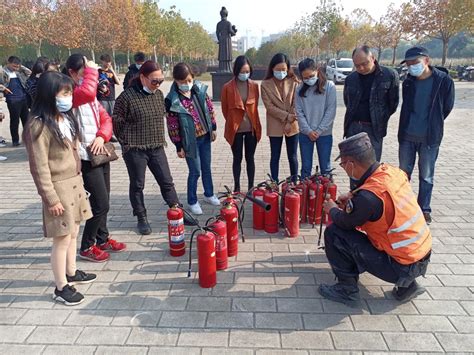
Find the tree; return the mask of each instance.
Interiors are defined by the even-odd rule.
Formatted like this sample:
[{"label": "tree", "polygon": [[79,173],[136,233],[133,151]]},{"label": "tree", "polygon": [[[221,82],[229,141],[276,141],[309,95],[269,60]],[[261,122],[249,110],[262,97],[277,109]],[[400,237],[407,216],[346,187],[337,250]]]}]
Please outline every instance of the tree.
[{"label": "tree", "polygon": [[449,41],[454,35],[464,30],[472,32],[474,29],[474,1],[468,0],[412,0],[413,10],[411,20],[411,33],[417,38],[421,38],[425,37],[434,38],[441,40],[443,45],[442,65],[445,65],[447,57]]},{"label": "tree", "polygon": [[252,64],[255,64],[257,59],[257,49],[253,47],[250,47],[245,53],[245,55],[249,60]]},{"label": "tree", "polygon": [[389,29],[388,36],[388,41],[387,45],[392,49],[392,65],[394,65],[396,58],[396,51],[401,40],[406,34],[409,30],[409,20],[412,9],[409,3],[403,3],[400,7],[396,8],[392,2],[388,8],[386,14],[382,17],[381,22]]},{"label": "tree", "polygon": [[48,37],[48,41],[53,45],[67,47],[70,56],[71,52],[71,49],[79,48],[84,40],[84,23],[81,9],[76,0],[62,0],[57,1],[56,8],[52,16],[49,29],[53,34],[61,34]]}]

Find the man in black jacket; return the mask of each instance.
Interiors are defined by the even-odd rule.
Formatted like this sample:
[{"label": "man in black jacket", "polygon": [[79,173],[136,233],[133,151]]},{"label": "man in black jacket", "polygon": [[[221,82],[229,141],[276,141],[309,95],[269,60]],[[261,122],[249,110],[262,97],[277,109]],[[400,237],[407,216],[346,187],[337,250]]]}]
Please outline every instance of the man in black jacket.
[{"label": "man in black jacket", "polygon": [[399,158],[400,168],[405,171],[410,179],[413,169],[418,152],[419,184],[418,203],[422,209],[426,221],[431,224],[431,209],[430,204],[433,188],[435,164],[438,156],[439,148],[443,135],[444,121],[453,108],[455,94],[454,83],[445,68],[436,68],[429,65],[430,60],[428,51],[422,47],[415,46],[406,51],[405,58],[400,64],[406,63],[408,67],[408,75],[402,86],[403,103],[401,110],[398,135],[399,145]]},{"label": "man in black jacket", "polygon": [[144,53],[142,52],[138,52],[134,54],[134,58],[135,64],[131,64],[128,68],[128,71],[125,76],[123,83],[123,87],[124,91],[129,87],[130,87],[130,84],[131,80],[137,76],[141,67],[145,61],[146,58]]},{"label": "man in black jacket", "polygon": [[350,137],[361,132],[365,132],[369,135],[371,142],[376,154],[377,161],[381,161],[383,137],[387,135],[387,127],[390,116],[396,111],[399,100],[399,81],[398,74],[393,70],[379,65],[368,46],[363,46],[356,48],[353,52],[352,57],[356,71],[352,73],[346,78],[345,83],[343,96],[345,105],[347,109],[345,114],[344,123],[344,137]]}]

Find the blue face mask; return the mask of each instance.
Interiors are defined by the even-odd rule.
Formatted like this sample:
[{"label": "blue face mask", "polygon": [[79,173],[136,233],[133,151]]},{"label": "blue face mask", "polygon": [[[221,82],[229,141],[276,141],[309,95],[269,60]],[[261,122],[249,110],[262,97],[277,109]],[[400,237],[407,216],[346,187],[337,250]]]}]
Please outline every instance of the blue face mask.
[{"label": "blue face mask", "polygon": [[315,85],[317,81],[317,77],[312,77],[308,79],[304,79],[303,82],[309,86],[311,86]]},{"label": "blue face mask", "polygon": [[190,83],[184,84],[182,84],[178,85],[179,90],[183,92],[187,92],[191,90],[193,86],[193,82]]},{"label": "blue face mask", "polygon": [[72,96],[68,96],[66,97],[56,97],[56,106],[59,112],[67,112],[70,110],[71,110],[73,104],[72,103],[73,99]]},{"label": "blue face mask", "polygon": [[417,77],[421,76],[424,71],[424,64],[420,62],[416,64],[408,66],[408,70],[409,74],[415,77]]},{"label": "blue face mask", "polygon": [[135,64],[136,67],[139,71],[140,69],[142,65],[143,64]]},{"label": "blue face mask", "polygon": [[250,73],[240,73],[238,74],[238,78],[240,81],[244,81],[243,82],[248,80],[250,76]]},{"label": "blue face mask", "polygon": [[281,80],[285,79],[287,75],[287,71],[275,71],[274,69],[273,73],[274,77],[279,80]]}]

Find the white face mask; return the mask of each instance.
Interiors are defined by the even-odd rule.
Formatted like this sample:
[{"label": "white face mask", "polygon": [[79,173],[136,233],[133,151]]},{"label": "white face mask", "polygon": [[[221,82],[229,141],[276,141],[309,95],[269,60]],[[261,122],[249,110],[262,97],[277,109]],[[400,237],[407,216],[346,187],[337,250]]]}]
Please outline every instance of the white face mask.
[{"label": "white face mask", "polygon": [[152,90],[147,87],[148,86],[143,86],[143,89],[146,93],[153,94],[155,93],[157,89],[156,90]]}]

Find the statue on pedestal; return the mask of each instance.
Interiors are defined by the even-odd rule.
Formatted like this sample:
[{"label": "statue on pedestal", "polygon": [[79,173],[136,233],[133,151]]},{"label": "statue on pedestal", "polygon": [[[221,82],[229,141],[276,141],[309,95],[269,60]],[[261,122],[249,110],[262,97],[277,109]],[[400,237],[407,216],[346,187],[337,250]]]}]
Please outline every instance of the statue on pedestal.
[{"label": "statue on pedestal", "polygon": [[236,27],[227,20],[228,12],[226,8],[222,7],[221,12],[220,10],[221,21],[217,23],[216,33],[218,41],[219,47],[218,55],[219,65],[219,72],[232,72],[232,42],[231,37],[236,35],[237,31]]}]

